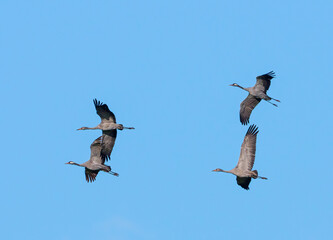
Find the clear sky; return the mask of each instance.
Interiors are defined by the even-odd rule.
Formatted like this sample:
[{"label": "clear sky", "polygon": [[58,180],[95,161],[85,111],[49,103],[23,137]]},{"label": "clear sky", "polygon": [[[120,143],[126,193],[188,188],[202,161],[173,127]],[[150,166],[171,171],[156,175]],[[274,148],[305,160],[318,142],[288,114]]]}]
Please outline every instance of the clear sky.
[{"label": "clear sky", "polygon": [[[333,36],[332,29],[333,1],[222,1],[218,0],[116,1],[59,0],[55,1],[23,1],[1,0],[0,5],[0,22],[1,140],[1,209],[0,226],[2,239],[34,239],[67,240],[78,239],[137,240],[274,239],[331,239],[333,210],[332,171],[332,90],[333,86],[332,49]],[[252,180],[249,192],[237,186],[234,175],[210,172],[217,167],[228,170],[236,166],[242,141],[247,129],[239,123],[239,104],[248,95],[245,91],[227,86],[235,82],[245,87],[254,85],[255,77],[272,70],[276,72],[277,77],[273,79],[269,95],[282,101],[278,108],[262,101],[254,111],[250,120],[259,126],[255,169],[270,180]],[[91,142],[101,135],[100,131],[75,131],[81,126],[97,126],[100,120],[93,106],[93,97],[105,102],[116,115],[118,122],[128,126],[135,126],[137,130],[119,132],[110,164],[113,170],[121,174],[119,178],[103,173],[99,174],[95,183],[85,183],[84,169],[63,164],[69,161],[81,163],[89,159]]]}]

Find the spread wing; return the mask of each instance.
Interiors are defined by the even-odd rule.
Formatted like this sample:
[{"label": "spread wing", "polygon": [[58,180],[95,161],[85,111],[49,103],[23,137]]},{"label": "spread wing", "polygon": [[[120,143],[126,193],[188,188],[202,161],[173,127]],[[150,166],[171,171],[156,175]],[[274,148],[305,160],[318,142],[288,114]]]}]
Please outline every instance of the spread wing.
[{"label": "spread wing", "polygon": [[245,100],[240,104],[240,120],[242,124],[242,125],[246,125],[249,123],[249,119],[252,111],[257,105],[261,100],[260,98],[257,98],[252,95],[249,94]]},{"label": "spread wing", "polygon": [[100,170],[90,170],[86,168],[85,169],[85,173],[86,181],[89,182],[94,182],[99,171]]},{"label": "spread wing", "polygon": [[256,87],[260,88],[266,93],[269,88],[271,83],[271,78],[272,80],[275,76],[275,75],[274,71],[270,71],[270,72],[260,76],[257,76],[257,80],[255,86]]},{"label": "spread wing", "polygon": [[245,136],[243,143],[242,143],[240,155],[238,163],[236,167],[244,171],[251,171],[254,164],[255,159],[256,145],[256,141],[257,135],[259,131],[256,125],[251,125],[248,130]]},{"label": "spread wing", "polygon": [[102,122],[107,122],[116,123],[116,119],[114,114],[110,111],[107,105],[101,102],[96,99],[93,100],[98,116],[99,115],[100,117]]},{"label": "spread wing", "polygon": [[91,162],[93,164],[103,165],[105,161],[101,156],[102,151],[102,147],[103,143],[102,144],[103,138],[103,136],[101,136],[95,140],[90,146],[91,154],[89,162]]},{"label": "spread wing", "polygon": [[103,131],[102,142],[100,155],[102,159],[103,163],[111,158],[110,157],[110,156],[114,146],[117,135],[117,130],[115,129],[113,130],[109,130]]},{"label": "spread wing", "polygon": [[247,190],[249,190],[249,185],[251,181],[251,178],[249,177],[237,177],[239,176],[236,177],[237,183],[237,184],[241,186],[243,188]]},{"label": "spread wing", "polygon": [[102,141],[102,136],[101,136],[94,140],[94,141],[90,146],[91,154],[91,158],[100,156]]}]

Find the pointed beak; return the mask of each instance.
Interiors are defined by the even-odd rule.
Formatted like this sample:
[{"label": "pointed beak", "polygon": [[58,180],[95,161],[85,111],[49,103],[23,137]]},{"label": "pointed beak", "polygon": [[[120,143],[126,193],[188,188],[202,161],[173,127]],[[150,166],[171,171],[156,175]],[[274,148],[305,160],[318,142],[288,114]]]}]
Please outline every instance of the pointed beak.
[{"label": "pointed beak", "polygon": [[215,169],[213,170],[212,171],[212,172],[216,172],[218,170]]},{"label": "pointed beak", "polygon": [[233,84],[228,85],[231,86],[233,86]]}]

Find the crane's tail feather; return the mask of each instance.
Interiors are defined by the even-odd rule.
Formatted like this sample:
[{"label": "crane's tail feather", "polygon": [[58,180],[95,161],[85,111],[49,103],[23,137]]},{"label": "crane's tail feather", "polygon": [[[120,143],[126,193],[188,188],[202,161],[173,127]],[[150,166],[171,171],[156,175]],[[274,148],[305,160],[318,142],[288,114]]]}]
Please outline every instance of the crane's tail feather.
[{"label": "crane's tail feather", "polygon": [[258,171],[257,170],[253,170],[252,173],[252,178],[256,179],[258,176]]},{"label": "crane's tail feather", "polygon": [[255,179],[258,178],[267,180],[267,178],[265,177],[258,176],[258,171],[257,170],[253,170],[252,173],[254,175],[251,177]]}]

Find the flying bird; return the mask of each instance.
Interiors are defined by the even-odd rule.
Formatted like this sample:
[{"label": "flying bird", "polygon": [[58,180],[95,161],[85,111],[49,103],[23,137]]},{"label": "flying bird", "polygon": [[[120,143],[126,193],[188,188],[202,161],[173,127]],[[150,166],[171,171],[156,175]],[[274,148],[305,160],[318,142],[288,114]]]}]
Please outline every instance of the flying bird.
[{"label": "flying bird", "polygon": [[85,174],[86,180],[87,182],[91,182],[95,181],[96,177],[99,172],[99,171],[103,171],[113,175],[115,176],[119,176],[119,174],[111,171],[111,167],[103,164],[106,162],[102,159],[100,154],[102,147],[102,137],[99,137],[92,143],[90,147],[91,151],[91,155],[89,160],[81,164],[76,163],[72,161],[67,162],[66,164],[77,165],[75,166],[85,167]]},{"label": "flying bird", "polygon": [[249,119],[252,111],[258,104],[262,99],[265,100],[273,105],[277,107],[278,106],[274,103],[270,102],[272,100],[276,100],[274,101],[281,102],[278,100],[268,96],[267,94],[267,90],[269,89],[271,83],[271,79],[275,78],[275,73],[272,71],[268,73],[260,76],[257,76],[256,80],[256,84],[253,87],[245,88],[241,86],[236,83],[231,84],[230,86],[238,87],[250,93],[248,94],[247,98],[240,104],[240,120],[243,125],[247,125],[249,123]]},{"label": "flying bird", "polygon": [[258,176],[257,170],[252,170],[254,163],[255,159],[256,145],[256,140],[258,132],[258,128],[254,125],[251,125],[248,130],[245,136],[244,140],[242,144],[241,149],[239,160],[237,166],[229,171],[226,171],[219,168],[212,171],[216,172],[220,172],[231,173],[237,176],[236,179],[238,185],[247,190],[249,190],[249,185],[252,178],[256,179],[257,178],[266,179],[268,178]]},{"label": "flying bird", "polygon": [[99,115],[101,119],[101,123],[99,124],[95,127],[91,128],[87,127],[82,127],[76,130],[93,130],[98,129],[102,130],[102,149],[100,153],[103,160],[106,161],[110,159],[110,156],[114,146],[117,135],[117,128],[118,130],[129,129],[134,129],[134,127],[125,127],[121,124],[117,124],[116,122],[116,118],[113,112],[110,111],[107,105],[101,102],[96,99],[93,100],[98,115]]}]

